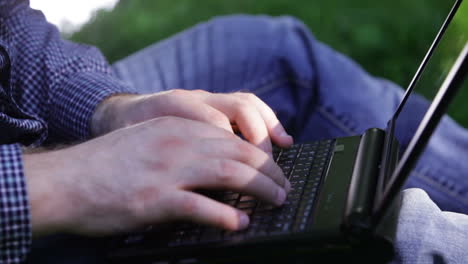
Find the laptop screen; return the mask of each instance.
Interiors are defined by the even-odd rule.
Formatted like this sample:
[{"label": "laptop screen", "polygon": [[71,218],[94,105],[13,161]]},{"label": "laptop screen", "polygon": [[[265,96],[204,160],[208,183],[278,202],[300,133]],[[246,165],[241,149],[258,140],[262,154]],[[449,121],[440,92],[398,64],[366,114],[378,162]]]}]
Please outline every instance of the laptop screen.
[{"label": "laptop screen", "polygon": [[[418,157],[424,150],[426,143],[430,143],[432,131],[436,132],[437,124],[449,105],[448,113],[463,126],[468,127],[468,117],[463,97],[468,96],[468,84],[463,81],[468,70],[468,3],[462,3],[458,0],[444,25],[439,33],[415,76],[394,116],[389,122],[385,145],[386,153],[378,188],[382,191],[378,193],[374,209],[374,224],[378,224],[408,177],[411,170],[417,163]],[[399,160],[394,172],[388,158],[393,151],[392,149],[400,148],[401,160]],[[391,143],[397,141],[398,145]],[[382,179],[385,183],[382,187]],[[457,97],[453,96],[457,93]]]},{"label": "laptop screen", "polygon": [[[412,92],[408,94],[408,98],[406,103],[402,104],[396,114],[396,118],[394,131],[394,135],[397,139],[400,145],[400,153],[402,153],[412,138],[431,102],[464,46],[468,39],[468,2],[462,2],[453,18],[432,54],[420,76],[408,89],[414,88]],[[451,104],[448,114],[462,125],[468,126],[468,112],[464,106],[468,95],[468,90],[461,88],[458,95]]]}]

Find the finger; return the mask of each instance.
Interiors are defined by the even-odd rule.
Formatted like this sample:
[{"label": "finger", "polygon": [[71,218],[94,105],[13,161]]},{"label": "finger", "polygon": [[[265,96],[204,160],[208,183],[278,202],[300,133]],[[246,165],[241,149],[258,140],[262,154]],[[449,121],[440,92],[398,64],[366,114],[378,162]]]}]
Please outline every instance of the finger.
[{"label": "finger", "polygon": [[238,139],[214,139],[210,138],[199,141],[196,149],[202,153],[205,156],[213,158],[228,159],[238,161],[247,165],[259,171],[263,174],[269,177],[276,183],[284,188],[288,192],[290,187],[289,182],[281,169],[270,156],[253,145],[245,141]]},{"label": "finger", "polygon": [[165,204],[165,210],[168,218],[176,220],[186,220],[230,230],[237,230],[246,228],[249,222],[249,218],[245,213],[225,204],[221,203],[199,194],[186,191],[173,191]]},{"label": "finger", "polygon": [[209,124],[199,121],[182,118],[178,117],[170,116],[166,116],[164,117],[156,118],[140,124],[136,126],[141,126],[145,127],[149,129],[159,129],[160,131],[161,127],[168,128],[167,133],[175,133],[175,131],[183,131],[187,137],[208,138],[228,138],[232,139],[236,138],[239,139],[239,137],[225,129]]},{"label": "finger", "polygon": [[225,113],[231,122],[235,122],[244,137],[250,142],[266,152],[271,153],[272,149],[271,140],[270,140],[268,131],[263,118],[255,106],[251,102],[243,100],[237,96],[233,96],[232,94],[213,94],[205,99],[207,103],[222,112]]},{"label": "finger", "polygon": [[232,133],[233,133],[232,127],[228,117],[223,113],[195,97],[191,96],[181,104],[180,103],[176,113],[172,113],[172,115],[207,123],[224,129]]},{"label": "finger", "polygon": [[251,93],[235,93],[239,96],[251,102],[255,105],[262,117],[266,125],[269,134],[273,142],[282,147],[288,147],[293,144],[293,139],[290,135],[289,136],[274,112],[268,105],[255,95]]},{"label": "finger", "polygon": [[201,188],[218,189],[227,189],[245,193],[255,196],[262,200],[278,206],[282,204],[286,197],[286,192],[284,188],[262,173],[255,169],[240,162],[226,159],[212,159],[202,161],[187,168],[187,173],[181,187],[189,189]]}]

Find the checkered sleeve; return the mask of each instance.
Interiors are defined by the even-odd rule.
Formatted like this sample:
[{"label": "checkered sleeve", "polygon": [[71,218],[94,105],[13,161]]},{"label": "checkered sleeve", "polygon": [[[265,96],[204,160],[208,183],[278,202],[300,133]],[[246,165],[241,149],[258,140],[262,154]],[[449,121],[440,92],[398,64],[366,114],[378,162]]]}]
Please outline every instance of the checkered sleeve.
[{"label": "checkered sleeve", "polygon": [[[9,104],[9,113],[15,113],[16,119],[7,116],[13,125],[18,124],[17,128],[32,135],[33,129],[27,124],[33,124],[41,134],[35,145],[40,145],[46,137],[49,143],[63,143],[88,139],[90,135],[90,122],[96,106],[107,97],[119,93],[134,93],[133,89],[115,77],[102,54],[95,48],[70,42],[62,39],[56,27],[48,23],[41,11],[30,9],[28,0],[0,0],[0,43],[2,54],[1,87]],[[31,242],[31,229],[30,214],[25,179],[23,171],[21,145],[18,143],[9,145],[0,145],[0,264],[21,263],[25,261]]]},{"label": "checkered sleeve", "polygon": [[120,93],[131,93],[131,89],[123,89],[126,87],[122,83],[114,78],[110,78],[104,74],[92,72],[81,71],[75,72],[65,79],[60,84],[60,88],[53,91],[54,95],[50,107],[50,115],[49,124],[54,133],[59,135],[65,139],[85,139],[89,137],[90,129],[89,130],[90,121],[96,105],[111,94]]},{"label": "checkered sleeve", "polygon": [[22,152],[20,144],[14,144],[10,145],[0,145],[0,264],[20,263],[24,262],[31,243],[31,232],[29,210],[26,191],[25,179],[23,174],[22,161]]},{"label": "checkered sleeve", "polygon": [[105,98],[118,93],[135,93],[131,87],[115,77],[109,65],[98,49],[86,45],[73,43],[63,39],[55,26],[48,23],[41,12],[30,8],[27,1],[17,1],[16,6],[8,15],[4,15],[4,24],[0,23],[0,32],[6,32],[4,39],[8,40],[7,46],[11,59],[11,81],[14,96],[19,105],[28,114],[44,120],[48,127],[49,142],[62,142],[87,140],[90,136],[90,121],[96,106]]}]

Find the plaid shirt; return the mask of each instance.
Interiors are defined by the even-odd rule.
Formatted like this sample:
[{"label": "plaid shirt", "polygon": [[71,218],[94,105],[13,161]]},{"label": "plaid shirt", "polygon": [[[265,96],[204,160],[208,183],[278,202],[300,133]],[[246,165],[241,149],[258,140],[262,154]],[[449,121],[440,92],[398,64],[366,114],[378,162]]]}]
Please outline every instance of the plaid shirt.
[{"label": "plaid shirt", "polygon": [[90,137],[90,119],[97,104],[111,94],[129,92],[130,88],[114,77],[106,61],[96,48],[72,43],[61,39],[59,33],[55,27],[47,23],[41,12],[31,9],[27,0],[0,0],[0,263],[20,263],[25,261],[31,242],[31,228],[29,207],[22,164],[22,146],[39,146],[43,144],[63,143],[73,141],[84,140]]}]

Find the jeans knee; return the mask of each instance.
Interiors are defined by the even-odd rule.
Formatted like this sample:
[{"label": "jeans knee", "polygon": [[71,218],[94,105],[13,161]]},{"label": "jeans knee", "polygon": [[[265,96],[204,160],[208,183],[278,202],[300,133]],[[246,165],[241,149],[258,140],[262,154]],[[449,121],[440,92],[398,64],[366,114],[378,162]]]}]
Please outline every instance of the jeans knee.
[{"label": "jeans knee", "polygon": [[250,64],[255,65],[257,74],[266,74],[273,73],[283,75],[288,75],[287,79],[300,79],[309,78],[310,58],[310,44],[314,41],[312,36],[303,22],[294,17],[288,16],[273,17],[264,15],[232,15],[214,18],[205,25],[213,32],[213,37],[223,39],[222,43],[227,43],[227,48],[234,58],[233,60],[248,65]]},{"label": "jeans knee", "polygon": [[225,28],[227,33],[239,36],[259,38],[262,39],[265,45],[270,45],[282,41],[287,36],[301,34],[301,32],[308,31],[307,26],[300,20],[292,16],[286,16],[288,15],[274,17],[267,15],[249,15],[243,14],[241,15],[232,15],[216,17],[210,21],[208,23],[214,26],[218,25]]}]

